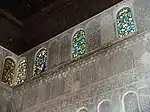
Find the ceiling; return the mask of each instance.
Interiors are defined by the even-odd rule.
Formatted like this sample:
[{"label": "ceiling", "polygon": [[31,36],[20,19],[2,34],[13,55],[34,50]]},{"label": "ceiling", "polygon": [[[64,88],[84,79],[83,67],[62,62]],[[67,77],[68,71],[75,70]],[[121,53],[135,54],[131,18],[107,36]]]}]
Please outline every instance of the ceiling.
[{"label": "ceiling", "polygon": [[104,10],[121,1],[123,0],[1,0],[0,3],[0,8],[14,17],[15,17],[16,21],[20,21],[24,26],[23,28],[18,26],[9,20],[7,20],[2,17],[0,19],[0,45],[1,45],[17,54],[20,54],[45,41],[60,33],[77,24],[93,16],[94,15],[99,13]]},{"label": "ceiling", "polygon": [[42,8],[46,7],[47,5],[52,4],[57,1],[59,0],[1,0],[0,3],[0,7],[11,13],[13,15],[19,19],[22,19],[32,15],[33,14]]}]

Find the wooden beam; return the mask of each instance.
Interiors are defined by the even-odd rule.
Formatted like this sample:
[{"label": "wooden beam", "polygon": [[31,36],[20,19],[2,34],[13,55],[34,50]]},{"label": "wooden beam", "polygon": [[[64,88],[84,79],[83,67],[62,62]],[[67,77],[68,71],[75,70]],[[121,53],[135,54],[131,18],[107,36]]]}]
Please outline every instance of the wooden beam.
[{"label": "wooden beam", "polygon": [[21,23],[23,22],[21,22],[11,15],[3,10],[4,9],[0,9],[0,16],[6,19],[7,20],[11,23],[15,25],[16,26],[23,28],[25,26]]}]

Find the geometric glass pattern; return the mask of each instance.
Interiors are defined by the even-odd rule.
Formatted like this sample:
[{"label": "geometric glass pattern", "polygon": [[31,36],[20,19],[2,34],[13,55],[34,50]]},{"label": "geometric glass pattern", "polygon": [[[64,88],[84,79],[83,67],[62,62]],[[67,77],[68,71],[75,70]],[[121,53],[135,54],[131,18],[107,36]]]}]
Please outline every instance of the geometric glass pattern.
[{"label": "geometric glass pattern", "polygon": [[117,14],[117,29],[118,35],[119,37],[123,37],[127,35],[136,31],[136,29],[133,16],[131,9],[132,8],[126,7],[122,8]]},{"label": "geometric glass pattern", "polygon": [[13,86],[13,80],[15,73],[15,69],[16,65],[14,60],[10,58],[6,58],[5,61],[3,71],[2,78],[2,82],[3,82],[11,86]]},{"label": "geometric glass pattern", "polygon": [[17,74],[15,75],[17,75],[14,80],[15,81],[15,85],[18,85],[24,82],[26,78],[26,74],[27,62],[25,58],[21,59],[23,60],[20,60],[17,70]]},{"label": "geometric glass pattern", "polygon": [[85,33],[83,29],[79,29],[81,30],[76,31],[74,35],[73,34],[72,47],[72,54],[73,58],[74,58],[81,55],[85,53],[86,49],[85,42]]},{"label": "geometric glass pattern", "polygon": [[33,75],[36,76],[40,74],[46,70],[47,60],[47,49],[45,48],[43,48],[39,50],[36,54],[34,58],[34,71]]}]

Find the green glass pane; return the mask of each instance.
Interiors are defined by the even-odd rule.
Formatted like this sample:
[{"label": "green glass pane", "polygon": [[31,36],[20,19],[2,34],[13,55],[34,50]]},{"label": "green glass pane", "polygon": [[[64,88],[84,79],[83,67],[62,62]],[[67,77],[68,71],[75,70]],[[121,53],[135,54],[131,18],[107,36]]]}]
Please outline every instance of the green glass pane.
[{"label": "green glass pane", "polygon": [[77,31],[74,35],[72,41],[73,41],[72,44],[72,56],[75,57],[82,55],[85,53],[85,48],[86,50],[85,43],[85,32],[81,29]]},{"label": "green glass pane", "polygon": [[133,15],[130,8],[128,7],[124,7],[124,8],[120,10],[117,14],[117,18],[116,23],[117,21],[117,27],[118,35],[119,37],[123,37],[133,32],[135,32],[136,29],[135,26],[133,18]]}]

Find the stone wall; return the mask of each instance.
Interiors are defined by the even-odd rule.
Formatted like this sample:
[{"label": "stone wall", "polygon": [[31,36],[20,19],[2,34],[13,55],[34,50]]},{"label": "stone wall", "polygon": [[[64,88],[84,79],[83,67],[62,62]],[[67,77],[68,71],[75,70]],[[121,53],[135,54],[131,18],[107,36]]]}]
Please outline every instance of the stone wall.
[{"label": "stone wall", "polygon": [[10,86],[2,82],[2,76],[4,65],[5,60],[6,58],[10,58],[10,57],[15,61],[16,65],[20,57],[10,51],[6,49],[1,46],[0,47],[0,112],[6,112],[8,111],[13,112],[17,112],[17,109],[15,107],[15,102],[14,104],[11,97],[12,95],[12,88],[8,87]]},{"label": "stone wall", "polygon": [[[29,68],[27,69],[28,75],[30,78],[28,79],[31,79],[33,73],[33,69],[32,69],[34,57],[37,51],[42,47],[43,47],[47,48],[48,52],[48,70],[53,68],[63,63],[68,62],[73,60],[71,53],[71,43],[73,34],[79,29],[81,28],[85,31],[86,37],[86,45],[87,49],[86,50],[86,54],[87,54],[98,48],[103,46],[104,47],[109,45],[115,43],[120,40],[123,40],[124,38],[118,40],[115,29],[115,21],[113,15],[114,11],[119,8],[118,5],[116,5],[99,14],[77,25],[52,38],[45,42],[22,54],[19,56],[26,57],[27,57],[28,61],[28,66]],[[120,4],[125,4],[122,2],[120,2]],[[137,33],[136,31],[133,35]],[[106,33],[109,32],[111,33]]]},{"label": "stone wall", "polygon": [[11,58],[16,62],[16,65],[20,57],[8,50],[1,46],[0,47],[0,61],[1,59],[0,64],[0,84],[1,82],[1,78],[3,70],[4,63],[6,58],[12,57]]},{"label": "stone wall", "polygon": [[[87,47],[85,55],[87,55],[90,53],[94,52],[98,49],[107,47],[121,41],[125,39],[141,33],[148,30],[149,27],[143,31],[142,25],[139,25],[139,20],[141,24],[144,24],[145,20],[141,21],[138,19],[142,16],[139,17],[135,14],[140,12],[139,11],[137,8],[137,10],[134,8],[139,6],[134,4],[140,0],[127,0],[122,2],[112,7],[93,17],[69,29],[47,41],[20,55],[22,57],[27,57],[27,61],[28,66],[27,70],[28,78],[27,80],[32,80],[33,76],[33,69],[34,57],[36,53],[39,49],[43,47],[47,49],[48,51],[48,59],[47,70],[56,70],[53,68],[57,68],[59,66],[63,66],[63,64],[68,62],[76,60],[72,58],[71,50],[72,48],[72,43],[71,45],[72,37],[73,35],[76,30],[81,28],[85,31],[86,37],[85,36],[86,46]],[[131,7],[134,16],[136,27],[136,32],[132,33],[132,34],[127,36],[123,38],[118,38],[117,32],[116,29],[116,15],[119,9],[124,6],[128,6]],[[142,1],[144,2],[140,4],[145,4],[146,1]]]},{"label": "stone wall", "polygon": [[[136,13],[141,13],[137,8],[141,9],[137,4],[144,4],[150,1],[144,0],[141,3],[140,0],[126,0],[101,13],[66,31],[30,50],[20,55],[27,58],[27,79],[24,84],[20,85],[13,89],[13,98],[15,102],[19,112],[76,112],[74,111],[81,112],[81,111],[88,112],[102,112],[100,111],[109,112],[149,112],[150,96],[149,81],[150,73],[150,61],[149,63],[150,55],[150,35],[149,26],[143,30],[142,24],[144,24],[145,20],[140,20],[141,16],[137,16]],[[135,15],[134,16],[137,26],[136,32],[132,33],[132,35],[122,38],[118,38],[115,27],[116,11],[123,6],[128,6],[128,5],[132,8]],[[72,34],[79,28],[83,28],[86,33],[86,42],[87,50],[85,55],[79,57],[74,59],[71,56],[71,44]],[[33,67],[34,57],[36,53],[42,46],[48,49],[48,64],[47,70],[40,75],[36,77],[33,76]]]},{"label": "stone wall", "polygon": [[133,111],[138,112],[149,112],[150,95],[149,90],[150,64],[149,62],[150,54],[149,50],[150,38],[149,32],[132,37],[108,48],[104,49],[100,51],[87,56],[82,59],[76,61],[69,64],[65,67],[61,68],[54,72],[48,71],[42,74],[42,77],[36,78],[31,82],[19,87],[14,90],[14,97],[13,97],[18,105],[19,111],[28,112],[55,112],[60,111],[65,112],[76,111],[82,107],[85,107],[88,111],[92,112],[96,111],[117,112],[121,111],[122,112],[129,112]]}]

